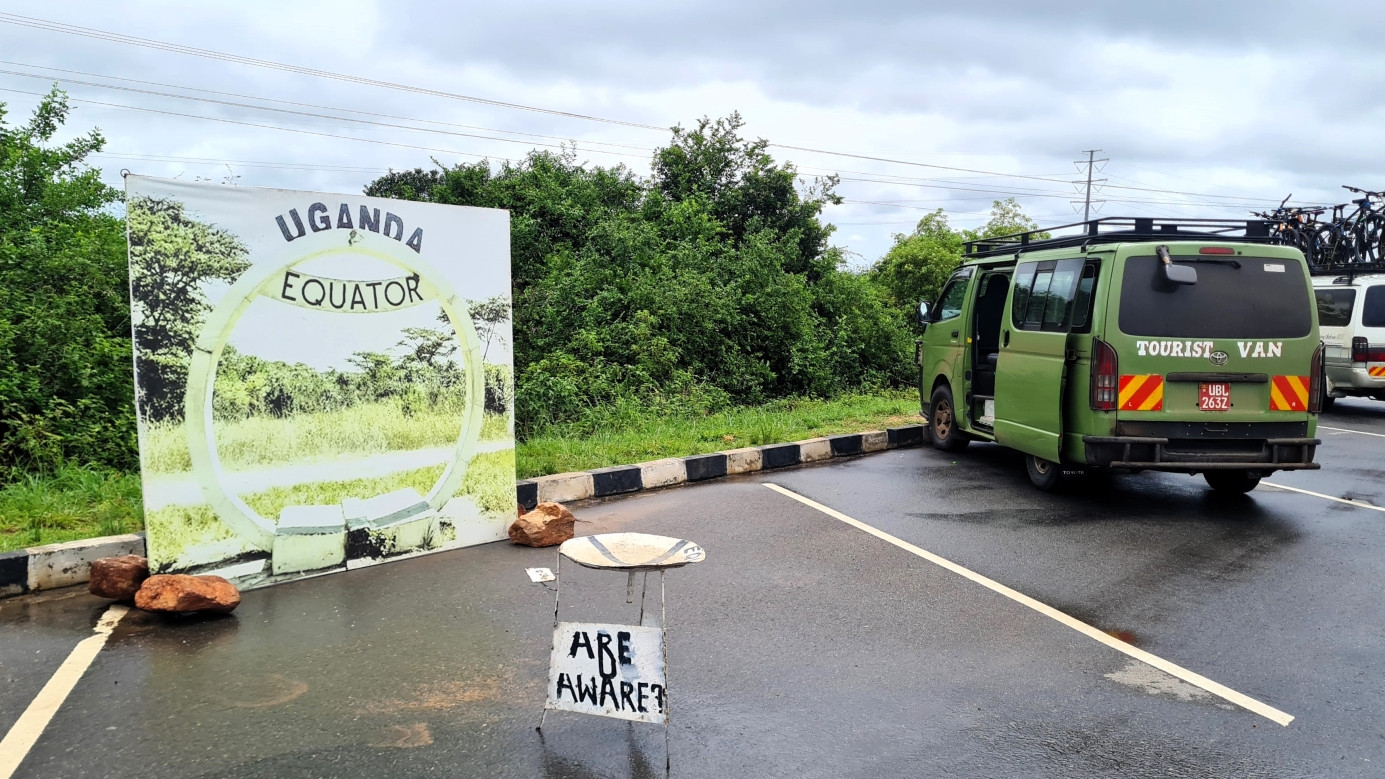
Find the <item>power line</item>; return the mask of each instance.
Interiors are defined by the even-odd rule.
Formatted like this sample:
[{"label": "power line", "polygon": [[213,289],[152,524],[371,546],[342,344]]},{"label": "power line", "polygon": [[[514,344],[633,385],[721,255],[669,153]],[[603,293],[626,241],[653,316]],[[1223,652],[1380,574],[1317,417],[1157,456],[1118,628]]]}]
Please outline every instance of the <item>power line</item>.
[{"label": "power line", "polygon": [[170,43],[118,33],[8,13],[0,12],[0,22],[23,26],[192,56],[266,68],[304,75],[487,105],[644,129],[665,131],[669,128],[628,121],[496,100],[423,87],[356,76],[238,55],[202,48]]},{"label": "power line", "polygon": [[[210,121],[324,137],[363,142],[417,150],[501,160],[511,162],[520,162],[514,159],[502,157],[394,142],[384,140],[340,135],[297,128],[261,124],[226,118],[195,115],[144,107],[129,106],[85,99],[71,98],[75,102],[127,110],[133,110],[180,117]],[[27,91],[0,87],[0,91],[42,97],[47,95]]]},{"label": "power line", "polygon": [[[129,45],[310,76],[483,104],[649,130],[665,131],[669,128],[624,120],[495,100],[412,85],[367,78],[161,41],[9,13],[0,12],[0,22]],[[1065,183],[1059,179],[939,165],[786,144],[769,143],[774,148],[940,170]],[[1211,193],[1195,193],[1149,188],[1121,187],[1125,189],[1220,199],[1240,199]],[[1263,198],[1258,202],[1277,202],[1271,198]]]},{"label": "power line", "polygon": [[[551,148],[564,148],[561,144],[544,143],[535,141],[506,138],[432,128],[420,127],[324,114],[221,100],[211,98],[156,91],[116,85],[108,85],[85,81],[68,79],[67,82],[88,86],[220,105],[337,121],[363,125],[478,139]],[[0,74],[37,78],[48,78],[41,75],[0,69]],[[621,152],[592,149],[594,153],[631,157],[642,156]],[[146,110],[137,106],[125,106],[137,110]]]},{"label": "power line", "polygon": [[[131,83],[259,101],[413,122],[561,141],[574,140],[566,137],[464,124],[396,115],[335,106],[329,106],[282,99],[159,82],[12,61],[0,60],[0,64],[44,70]],[[592,140],[583,138],[584,143],[645,151],[651,151],[651,147]],[[55,78],[44,74],[7,71],[0,71],[8,74],[43,79]],[[68,79],[72,83],[78,83],[102,88],[131,90],[114,85],[86,82]],[[172,95],[184,99],[194,99],[185,95]],[[166,93],[149,92],[149,94],[162,95]]]}]

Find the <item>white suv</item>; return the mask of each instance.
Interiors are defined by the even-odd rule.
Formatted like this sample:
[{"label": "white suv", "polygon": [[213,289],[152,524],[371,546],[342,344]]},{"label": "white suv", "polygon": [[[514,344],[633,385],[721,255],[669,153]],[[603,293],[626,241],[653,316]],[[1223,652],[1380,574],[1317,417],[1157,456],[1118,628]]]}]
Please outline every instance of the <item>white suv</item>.
[{"label": "white suv", "polygon": [[1364,396],[1385,400],[1385,274],[1374,273],[1352,276],[1316,276],[1313,281],[1318,308],[1320,335],[1325,345],[1324,351],[1326,391],[1323,407],[1328,409],[1335,397]]}]

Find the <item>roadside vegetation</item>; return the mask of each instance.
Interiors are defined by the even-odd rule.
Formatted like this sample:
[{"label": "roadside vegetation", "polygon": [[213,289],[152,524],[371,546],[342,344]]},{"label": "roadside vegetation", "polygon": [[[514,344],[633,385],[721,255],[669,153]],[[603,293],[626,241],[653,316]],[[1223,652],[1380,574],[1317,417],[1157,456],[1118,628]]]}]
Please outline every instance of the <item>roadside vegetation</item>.
[{"label": "roadside vegetation", "polygon": [[[926,216],[871,267],[852,267],[821,217],[824,207],[841,202],[836,176],[805,180],[793,165],[772,159],[767,140],[743,138],[741,118],[733,115],[673,129],[666,146],[655,151],[650,176],[579,162],[575,152],[532,152],[520,162],[482,162],[393,172],[365,185],[366,195],[508,209],[511,217],[514,373],[486,365],[487,413],[484,440],[517,437],[516,468],[522,477],[890,426],[916,420],[918,400],[910,393],[915,309],[919,299],[932,298],[961,257],[962,240],[1034,227],[1012,201],[996,201],[990,222],[978,230],[953,230],[940,210]],[[56,89],[24,124],[11,123],[0,103],[0,550],[142,528],[131,353],[178,397],[186,371],[170,357],[189,334],[173,328],[150,343],[131,344],[126,225],[120,197],[85,160],[105,145],[97,131],[57,144],[69,112],[65,96]],[[460,377],[446,356],[447,330],[411,330],[390,353],[359,353],[348,371],[321,371],[227,351],[213,393],[220,452],[231,469],[345,453],[364,454],[442,446],[453,440]],[[188,468],[176,404],[143,397],[141,407],[153,429],[145,451],[151,474],[173,474]],[[202,281],[233,275],[241,260],[237,247],[203,234],[188,242],[214,248],[197,271]],[[475,472],[477,500],[508,500],[506,466],[493,458]],[[511,310],[502,300],[473,301],[471,315],[488,348]],[[133,234],[200,229],[174,210],[145,208]],[[363,484],[312,485],[315,500],[331,500]],[[290,498],[272,491],[250,497],[272,515]],[[426,468],[413,473],[424,489],[431,485]],[[514,422],[500,412],[514,401]]]}]

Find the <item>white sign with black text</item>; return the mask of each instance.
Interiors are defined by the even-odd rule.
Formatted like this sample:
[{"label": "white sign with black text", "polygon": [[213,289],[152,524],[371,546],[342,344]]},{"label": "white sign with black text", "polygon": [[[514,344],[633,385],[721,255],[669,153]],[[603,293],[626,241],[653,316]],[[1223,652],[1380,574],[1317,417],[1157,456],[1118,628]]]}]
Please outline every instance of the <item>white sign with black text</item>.
[{"label": "white sign with black text", "polygon": [[650,723],[666,723],[669,709],[663,633],[662,628],[625,625],[563,622],[555,627],[546,705],[546,709],[576,712]]}]

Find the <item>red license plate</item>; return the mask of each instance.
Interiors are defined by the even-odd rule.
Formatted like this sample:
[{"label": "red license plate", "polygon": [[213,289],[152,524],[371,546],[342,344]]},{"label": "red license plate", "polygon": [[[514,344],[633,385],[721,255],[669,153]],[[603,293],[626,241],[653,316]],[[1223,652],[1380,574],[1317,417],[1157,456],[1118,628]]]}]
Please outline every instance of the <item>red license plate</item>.
[{"label": "red license plate", "polygon": [[1198,410],[1209,411],[1228,411],[1231,407],[1231,385],[1227,383],[1200,383]]}]

